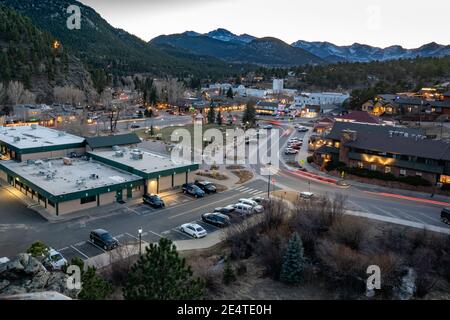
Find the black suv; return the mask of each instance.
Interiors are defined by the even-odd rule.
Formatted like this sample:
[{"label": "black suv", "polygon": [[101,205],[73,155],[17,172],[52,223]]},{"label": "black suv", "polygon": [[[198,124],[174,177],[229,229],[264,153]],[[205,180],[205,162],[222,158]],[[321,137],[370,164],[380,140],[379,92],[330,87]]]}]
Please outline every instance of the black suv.
[{"label": "black suv", "polygon": [[157,195],[144,195],[143,198],[144,203],[148,204],[153,207],[156,208],[164,208],[165,206],[165,204],[163,200]]},{"label": "black suv", "polygon": [[214,209],[214,213],[219,213],[225,215],[229,217],[232,217],[232,214],[235,210],[234,206],[230,205],[229,206],[216,208]]},{"label": "black suv", "polygon": [[119,246],[119,242],[109,234],[109,232],[103,229],[97,229],[90,232],[90,242],[99,246],[105,250],[111,250]]},{"label": "black suv", "polygon": [[209,224],[219,227],[225,227],[229,225],[230,223],[230,219],[228,216],[218,213],[207,213],[202,215],[202,221],[203,221]]},{"label": "black suv", "polygon": [[182,187],[182,189],[183,193],[192,195],[193,196],[196,198],[200,197],[204,197],[205,193],[202,189],[194,184],[188,183],[190,184],[184,184]]},{"label": "black suv", "polygon": [[450,207],[445,207],[447,208],[443,208],[441,212],[441,218],[442,222],[443,222],[450,225]]},{"label": "black suv", "polygon": [[202,190],[208,194],[212,193],[216,193],[217,191],[216,186],[213,184],[207,181],[196,181],[195,184],[197,186],[202,189]]}]

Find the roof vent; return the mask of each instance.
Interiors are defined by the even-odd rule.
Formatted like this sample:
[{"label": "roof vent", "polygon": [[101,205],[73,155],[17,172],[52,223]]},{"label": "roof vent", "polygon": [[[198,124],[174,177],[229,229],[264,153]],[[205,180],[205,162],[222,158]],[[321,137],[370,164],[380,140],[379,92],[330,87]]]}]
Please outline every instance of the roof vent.
[{"label": "roof vent", "polygon": [[63,131],[59,131],[58,134],[59,137],[65,136],[67,134]]},{"label": "roof vent", "polygon": [[76,182],[76,186],[79,187],[84,186],[86,183],[85,179],[81,178],[82,179],[77,179]]},{"label": "roof vent", "polygon": [[19,142],[21,140],[20,137],[16,137],[18,136],[14,137],[14,142]]},{"label": "roof vent", "polygon": [[119,151],[120,149],[121,148],[117,145],[114,145],[112,148],[113,151]]},{"label": "roof vent", "polygon": [[123,157],[124,156],[124,152],[121,150],[116,150],[115,153],[115,157]]},{"label": "roof vent", "polygon": [[37,129],[37,125],[35,124],[31,124],[31,128],[32,130],[36,130]]},{"label": "roof vent", "polygon": [[139,151],[137,152],[133,151],[131,154],[131,159],[134,160],[143,160],[143,153]]}]

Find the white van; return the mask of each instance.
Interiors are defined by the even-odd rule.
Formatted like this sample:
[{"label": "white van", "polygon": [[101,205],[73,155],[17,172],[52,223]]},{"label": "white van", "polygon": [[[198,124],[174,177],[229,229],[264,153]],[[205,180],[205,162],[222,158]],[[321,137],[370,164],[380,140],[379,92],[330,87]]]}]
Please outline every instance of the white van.
[{"label": "white van", "polygon": [[235,210],[234,212],[240,215],[250,215],[254,213],[254,208],[251,206],[247,204],[241,203],[239,203],[234,205]]}]

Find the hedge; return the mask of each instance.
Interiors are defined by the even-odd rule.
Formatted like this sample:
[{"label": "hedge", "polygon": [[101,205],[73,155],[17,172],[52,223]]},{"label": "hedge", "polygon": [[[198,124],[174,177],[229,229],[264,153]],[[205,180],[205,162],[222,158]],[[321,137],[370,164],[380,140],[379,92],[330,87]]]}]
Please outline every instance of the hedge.
[{"label": "hedge", "polygon": [[431,186],[431,183],[427,180],[421,177],[417,176],[397,177],[390,173],[385,174],[379,171],[372,171],[367,169],[355,168],[346,168],[342,170],[344,170],[347,174],[351,174],[357,176],[372,179],[376,179],[386,181],[395,181],[407,184],[414,186],[424,186],[426,187]]}]

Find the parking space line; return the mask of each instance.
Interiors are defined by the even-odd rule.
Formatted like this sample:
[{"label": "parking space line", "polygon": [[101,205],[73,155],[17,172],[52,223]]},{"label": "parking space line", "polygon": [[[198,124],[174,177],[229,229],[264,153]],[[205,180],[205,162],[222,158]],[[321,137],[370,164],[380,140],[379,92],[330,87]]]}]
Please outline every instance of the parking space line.
[{"label": "parking space line", "polygon": [[79,253],[87,259],[89,259],[89,256],[86,255],[82,252],[73,246],[70,246],[70,247]]},{"label": "parking space line", "polygon": [[126,235],[131,237],[135,239],[135,240],[139,240],[139,238],[128,233],[125,233]]},{"label": "parking space line", "polygon": [[185,237],[191,239],[189,238],[193,238],[192,237],[188,235],[183,232],[181,232],[181,231],[174,228],[171,230],[174,231],[184,236]]},{"label": "parking space line", "polygon": [[157,233],[150,230],[149,231],[149,232],[161,238],[165,237]]},{"label": "parking space line", "polygon": [[99,249],[105,253],[106,253],[106,250],[105,250],[99,246],[92,242],[89,242],[90,244]]},{"label": "parking space line", "polygon": [[63,248],[56,250],[60,252],[68,249],[69,249],[69,247],[65,247]]}]

